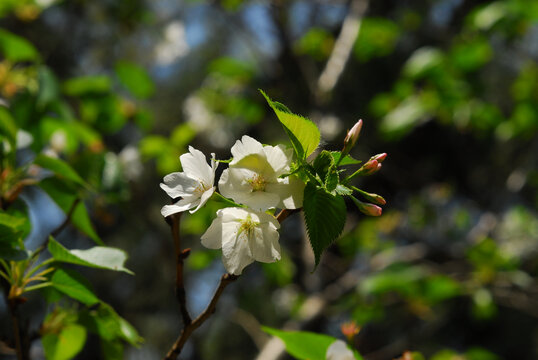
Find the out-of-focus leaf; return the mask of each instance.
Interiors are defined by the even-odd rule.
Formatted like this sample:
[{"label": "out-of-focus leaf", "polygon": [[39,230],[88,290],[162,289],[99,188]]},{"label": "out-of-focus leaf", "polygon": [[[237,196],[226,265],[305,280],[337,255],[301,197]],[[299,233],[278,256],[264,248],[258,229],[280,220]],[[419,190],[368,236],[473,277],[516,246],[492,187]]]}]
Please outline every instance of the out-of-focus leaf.
[{"label": "out-of-focus leaf", "polygon": [[318,265],[323,251],[340,235],[344,227],[346,218],[346,206],[343,197],[337,195],[333,195],[322,188],[318,188],[310,182],[306,187],[304,193],[304,201],[303,206],[308,236],[315,255],[315,265]]},{"label": "out-of-focus leaf", "polygon": [[106,247],[95,247],[85,250],[68,250],[50,236],[48,248],[51,254],[56,261],[69,263],[91,267],[125,272],[132,275],[133,273],[124,267],[124,263],[127,258],[127,254],[122,250],[116,248]]},{"label": "out-of-focus leaf", "polygon": [[472,15],[472,26],[477,29],[482,30],[488,30],[508,14],[508,10],[505,2],[501,1],[494,1],[482,7],[478,10]]},{"label": "out-of-focus leaf", "polygon": [[0,105],[0,136],[5,136],[10,145],[12,149],[16,149],[16,144],[17,126],[15,122],[8,109]]},{"label": "out-of-focus leaf", "polygon": [[7,59],[13,62],[26,61],[36,61],[40,59],[39,53],[31,43],[27,40],[0,28],[0,51],[4,56]]},{"label": "out-of-focus leaf", "polygon": [[43,348],[44,348],[47,360],[68,360],[74,358],[82,349],[86,341],[86,329],[78,324],[69,324],[61,329],[59,334],[50,333],[43,336],[42,339]]},{"label": "out-of-focus leaf", "polygon": [[54,273],[50,280],[52,284],[53,288],[89,306],[90,306],[100,301],[99,300],[92,290],[89,282],[81,275],[73,270],[69,269],[63,269],[59,268]]},{"label": "out-of-focus leaf", "polygon": [[34,164],[38,165],[42,167],[50,170],[54,172],[56,176],[62,179],[66,179],[85,187],[88,185],[85,182],[77,173],[72,167],[62,160],[57,158],[50,157],[43,154],[38,154],[34,160]]},{"label": "out-of-focus leaf", "polygon": [[373,18],[366,18],[362,21],[357,39],[354,46],[354,52],[357,58],[361,61],[367,61],[373,58],[385,56],[393,52],[400,33],[398,25],[388,19],[380,18]]},{"label": "out-of-focus leaf", "polygon": [[300,38],[295,47],[296,51],[300,54],[305,54],[310,56],[317,60],[322,60],[327,58],[330,54],[334,44],[334,40],[331,34],[326,30],[322,28],[311,28]]},{"label": "out-of-focus leaf", "polygon": [[490,351],[487,350],[482,348],[476,347],[474,347],[469,349],[465,352],[465,356],[466,360],[498,360],[501,358],[500,357]]},{"label": "out-of-focus leaf", "polygon": [[28,254],[23,245],[22,238],[26,224],[28,220],[22,217],[15,216],[2,212],[0,215],[0,258],[11,260],[22,260],[28,257]]},{"label": "out-of-focus leaf", "polygon": [[437,303],[447,299],[451,298],[460,294],[461,292],[461,288],[460,284],[456,281],[446,276],[438,275],[439,276],[434,276],[427,279],[426,280],[422,290],[423,291],[423,295],[428,302],[433,303]]},{"label": "out-of-focus leaf", "polygon": [[406,99],[384,117],[379,127],[380,131],[387,137],[392,139],[401,137],[413,129],[413,128],[427,120],[428,110],[420,97],[414,96]]},{"label": "out-of-focus leaf", "polygon": [[146,70],[138,65],[128,61],[119,61],[115,67],[115,71],[121,83],[135,96],[142,99],[147,98],[154,94],[155,86],[152,80]]},{"label": "out-of-focus leaf", "polygon": [[325,335],[302,331],[283,331],[263,326],[262,330],[281,339],[284,343],[288,352],[297,359],[306,360],[325,360],[328,347],[335,341],[338,340],[333,337]]},{"label": "out-of-focus leaf", "polygon": [[[41,181],[39,185],[52,199],[66,214],[70,211],[77,197],[74,193],[73,189],[70,189],[69,186],[58,179],[49,178]],[[78,229],[88,236],[98,244],[103,244],[103,242],[95,231],[84,203],[80,202],[75,208],[71,215],[70,222]]]},{"label": "out-of-focus leaf", "polygon": [[101,94],[109,92],[111,89],[111,81],[109,77],[105,76],[84,76],[80,77],[72,78],[63,83],[63,90],[66,95],[77,97],[79,96],[93,94]]},{"label": "out-of-focus leaf", "polygon": [[245,62],[229,57],[222,57],[215,60],[210,64],[208,68],[209,72],[213,73],[217,73],[224,76],[231,78],[235,80],[244,82],[248,81],[253,77],[255,73],[255,69],[249,64]]},{"label": "out-of-focus leaf", "polygon": [[438,49],[430,47],[423,47],[414,51],[413,53],[406,62],[403,69],[403,74],[412,78],[418,78],[423,76],[433,69],[441,65],[444,59],[443,53]]},{"label": "out-of-focus leaf", "polygon": [[155,135],[145,136],[140,142],[139,145],[141,155],[147,159],[150,158],[154,158],[159,156],[167,151],[170,147],[167,139],[161,136]]},{"label": "out-of-focus leaf", "polygon": [[477,38],[458,43],[452,48],[450,55],[451,63],[463,71],[473,71],[478,69],[490,61],[493,55],[493,51],[487,39],[482,37],[477,37]]},{"label": "out-of-focus leaf", "polygon": [[298,115],[291,113],[286,107],[279,103],[272,101],[264,92],[260,90],[284,127],[289,136],[297,155],[301,159],[306,159],[317,147],[320,141],[320,132],[316,125],[310,120]]},{"label": "out-of-focus leaf", "polygon": [[408,266],[404,267],[398,266],[397,267],[391,268],[376,274],[374,274],[363,280],[360,285],[360,290],[362,294],[380,295],[392,291],[396,291],[404,295],[418,292],[417,288],[419,279],[420,281],[425,275],[423,269],[419,267]]},{"label": "out-of-focus leaf", "polygon": [[53,101],[57,99],[59,94],[59,86],[56,78],[53,72],[46,66],[39,67],[38,75],[39,87],[37,98],[37,107],[41,109],[45,106],[49,104]]},{"label": "out-of-focus leaf", "polygon": [[267,264],[269,263],[262,263],[262,265],[265,275],[270,281],[279,286],[282,287],[292,282],[296,271],[296,268],[293,262],[287,254],[283,251],[281,260],[275,263]]},{"label": "out-of-focus leaf", "polygon": [[196,135],[196,131],[189,123],[185,123],[179,125],[175,127],[171,134],[170,139],[171,144],[179,148],[185,148],[192,140]]},{"label": "out-of-focus leaf", "polygon": [[79,143],[78,135],[73,130],[72,124],[75,122],[70,122],[56,118],[45,116],[39,121],[39,128],[41,135],[41,141],[43,145],[52,145],[56,150],[67,154],[71,154],[77,151]]}]

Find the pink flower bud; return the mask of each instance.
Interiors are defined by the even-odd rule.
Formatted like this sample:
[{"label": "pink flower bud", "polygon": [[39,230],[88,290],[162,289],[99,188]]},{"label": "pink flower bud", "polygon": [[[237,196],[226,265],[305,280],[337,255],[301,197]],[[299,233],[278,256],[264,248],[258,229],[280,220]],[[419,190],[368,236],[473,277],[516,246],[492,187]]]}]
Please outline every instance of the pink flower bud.
[{"label": "pink flower bud", "polygon": [[385,159],[387,157],[387,153],[380,153],[382,154],[378,154],[371,157],[371,160],[375,160],[380,163],[382,163]]},{"label": "pink flower bud", "polygon": [[360,194],[368,201],[377,205],[384,205],[386,204],[386,200],[381,196],[377,194],[373,193],[369,193],[362,190],[358,189]]},{"label": "pink flower bud", "polygon": [[344,140],[344,147],[342,151],[342,155],[347,155],[354,146],[359,138],[360,132],[362,128],[362,120],[359,120],[348,132]]},{"label": "pink flower bud", "polygon": [[379,164],[377,160],[373,159],[371,159],[365,163],[359,170],[359,175],[366,176],[370,175],[376,172],[380,169],[381,165],[382,164]]},{"label": "pink flower bud", "polygon": [[369,203],[365,203],[357,199],[353,196],[350,196],[350,197],[361,212],[369,216],[379,216],[382,214],[382,210],[379,206]]}]

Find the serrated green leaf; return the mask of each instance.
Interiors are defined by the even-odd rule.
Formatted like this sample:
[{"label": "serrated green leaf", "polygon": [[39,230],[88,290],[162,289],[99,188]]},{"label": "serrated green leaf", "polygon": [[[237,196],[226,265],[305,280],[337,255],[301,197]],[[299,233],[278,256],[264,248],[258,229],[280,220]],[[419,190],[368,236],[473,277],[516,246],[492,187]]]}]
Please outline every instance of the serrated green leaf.
[{"label": "serrated green leaf", "polygon": [[45,352],[47,360],[68,360],[74,358],[82,349],[86,341],[86,329],[80,325],[74,324],[69,324],[63,328],[59,334],[50,333],[43,336],[42,338],[42,342]]},{"label": "serrated green leaf", "polygon": [[27,40],[0,28],[0,51],[4,56],[7,59],[13,62],[26,61],[30,61],[39,60],[39,53],[31,43]]},{"label": "serrated green leaf", "polygon": [[75,271],[70,269],[62,269],[60,268],[55,271],[51,278],[52,287],[57,290],[89,306],[99,302],[99,300],[92,290],[89,282],[81,275]]},{"label": "serrated green leaf", "polygon": [[[39,185],[52,199],[67,215],[77,198],[74,194],[74,189],[70,189],[70,187],[59,179],[49,178],[41,181]],[[104,244],[96,232],[92,224],[84,202],[79,202],[75,208],[71,215],[70,221],[76,228],[89,237],[98,244]]]},{"label": "serrated green leaf", "polygon": [[127,257],[126,253],[122,250],[115,248],[98,246],[85,250],[69,250],[64,247],[58,242],[54,238],[50,237],[48,247],[49,251],[55,260],[61,262],[70,263],[78,265],[103,269],[118,271],[122,271],[132,275],[134,274],[123,266],[125,261],[126,261]]},{"label": "serrated green leaf", "polygon": [[322,252],[340,235],[344,227],[346,218],[346,207],[344,199],[339,195],[334,195],[310,183],[305,187],[303,208],[306,222],[308,236],[315,255],[315,265],[318,266]]},{"label": "serrated green leaf", "polygon": [[339,184],[338,184],[335,189],[335,192],[339,195],[351,195],[353,192],[353,190],[343,185]]},{"label": "serrated green leaf", "polygon": [[145,69],[134,63],[127,61],[119,61],[115,67],[115,72],[123,86],[136,97],[143,99],[147,98],[153,94],[155,90],[155,85]]},{"label": "serrated green leaf", "polygon": [[[340,161],[339,166],[352,165],[358,165],[358,164],[362,163],[362,161],[355,159],[349,155],[347,155],[341,160]],[[341,155],[341,151],[332,151],[330,152],[333,158],[335,163],[337,162]]]},{"label": "serrated green leaf", "polygon": [[283,331],[263,326],[262,330],[281,339],[285,344],[287,352],[298,359],[303,360],[325,360],[328,347],[335,341],[338,340],[333,337],[326,335],[303,331]]},{"label": "serrated green leaf", "polygon": [[323,150],[316,158],[312,164],[317,174],[324,183],[326,178],[326,177],[328,173],[330,166],[331,168],[334,164],[334,160],[330,152]]},{"label": "serrated green leaf", "polygon": [[38,154],[35,159],[33,163],[54,172],[54,174],[60,178],[69,180],[74,182],[82,186],[87,186],[85,182],[72,167],[62,160],[57,158],[50,157],[43,154]]},{"label": "serrated green leaf", "polygon": [[321,138],[320,131],[314,123],[308,119],[292,113],[283,105],[277,102],[273,102],[261,89],[260,91],[277,116],[280,121],[283,125],[290,139],[299,159],[304,159],[310,155],[318,146]]}]

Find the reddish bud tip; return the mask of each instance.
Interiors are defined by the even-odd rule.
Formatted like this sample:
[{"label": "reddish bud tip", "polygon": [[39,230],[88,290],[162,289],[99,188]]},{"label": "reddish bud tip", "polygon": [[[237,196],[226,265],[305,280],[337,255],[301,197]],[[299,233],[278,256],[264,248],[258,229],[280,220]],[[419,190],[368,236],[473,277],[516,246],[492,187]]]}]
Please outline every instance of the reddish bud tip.
[{"label": "reddish bud tip", "polygon": [[361,328],[352,320],[352,321],[345,323],[344,322],[341,326],[341,331],[344,336],[350,341],[352,340],[354,336],[358,334]]},{"label": "reddish bud tip", "polygon": [[382,153],[380,154],[374,155],[371,159],[378,161],[380,163],[381,163],[386,159],[387,155],[387,153]]}]

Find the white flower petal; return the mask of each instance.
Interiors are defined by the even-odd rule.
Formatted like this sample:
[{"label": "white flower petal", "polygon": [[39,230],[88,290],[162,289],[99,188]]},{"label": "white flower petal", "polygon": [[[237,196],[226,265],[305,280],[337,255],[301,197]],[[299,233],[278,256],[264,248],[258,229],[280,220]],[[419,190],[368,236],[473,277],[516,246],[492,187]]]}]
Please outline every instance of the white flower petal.
[{"label": "white flower petal", "polygon": [[214,181],[214,172],[212,168],[207,163],[205,155],[200,151],[196,149],[189,145],[189,153],[184,154],[180,156],[180,161],[182,165],[184,172],[204,183],[208,186],[212,186]]},{"label": "white flower petal", "polygon": [[277,146],[264,146],[264,151],[268,162],[277,176],[281,175],[285,173],[289,172],[291,163],[293,150],[291,149],[286,149],[282,144]]},{"label": "white flower petal", "polygon": [[241,139],[236,141],[236,143],[232,146],[231,151],[233,159],[230,165],[234,165],[243,158],[249,155],[254,154],[260,154],[260,155],[264,154],[263,149],[263,145],[259,142],[251,137],[244,135]]},{"label": "white flower petal", "polygon": [[172,198],[182,197],[192,195],[199,183],[194,179],[182,172],[175,172],[165,176],[163,180],[165,182],[160,184],[160,187]]},{"label": "white flower petal", "polygon": [[169,216],[176,213],[188,210],[194,207],[198,206],[200,200],[196,199],[192,202],[190,197],[189,199],[183,199],[176,203],[171,205],[167,205],[163,206],[161,210],[161,214],[165,217]]},{"label": "white flower petal", "polygon": [[352,351],[348,347],[345,342],[340,340],[336,340],[331,344],[327,350],[326,355],[326,360],[355,360],[355,357]]},{"label": "white flower petal", "polygon": [[252,191],[252,189],[247,180],[255,176],[255,173],[251,171],[246,169],[241,169],[229,168],[224,170],[219,180],[218,186],[220,191],[223,196],[230,198],[237,202],[241,202],[246,195]]},{"label": "white flower petal", "polygon": [[255,229],[254,233],[249,242],[252,255],[254,260],[267,263],[271,263],[280,260],[281,257],[280,252],[280,247],[278,242],[279,238],[279,234],[273,224],[269,223],[264,223]]},{"label": "white flower petal", "polygon": [[249,240],[246,232],[239,233],[237,223],[223,223],[223,241],[222,245],[223,257],[223,262],[226,269],[229,273],[236,275],[240,275],[245,267],[254,261],[249,244]]},{"label": "white flower petal", "polygon": [[278,194],[280,201],[276,206],[280,208],[292,209],[296,209],[302,207],[303,203],[304,193],[305,184],[298,178],[294,176],[291,176],[285,179],[281,179],[276,183],[268,184],[266,187],[266,191],[273,193]]},{"label": "white flower petal", "polygon": [[262,211],[268,210],[269,208],[273,208],[277,206],[280,200],[279,195],[274,193],[263,191],[256,191],[246,195],[242,198],[240,202],[250,207],[255,210]]},{"label": "white flower petal", "polygon": [[218,249],[222,247],[222,218],[218,217],[214,219],[210,226],[206,231],[201,237],[201,242],[204,247],[211,249]]},{"label": "white flower petal", "polygon": [[215,187],[212,187],[212,188],[204,192],[200,198],[200,202],[196,208],[192,210],[190,210],[190,213],[193,213],[200,209],[201,207],[205,205],[205,204],[213,194],[215,190]]}]

